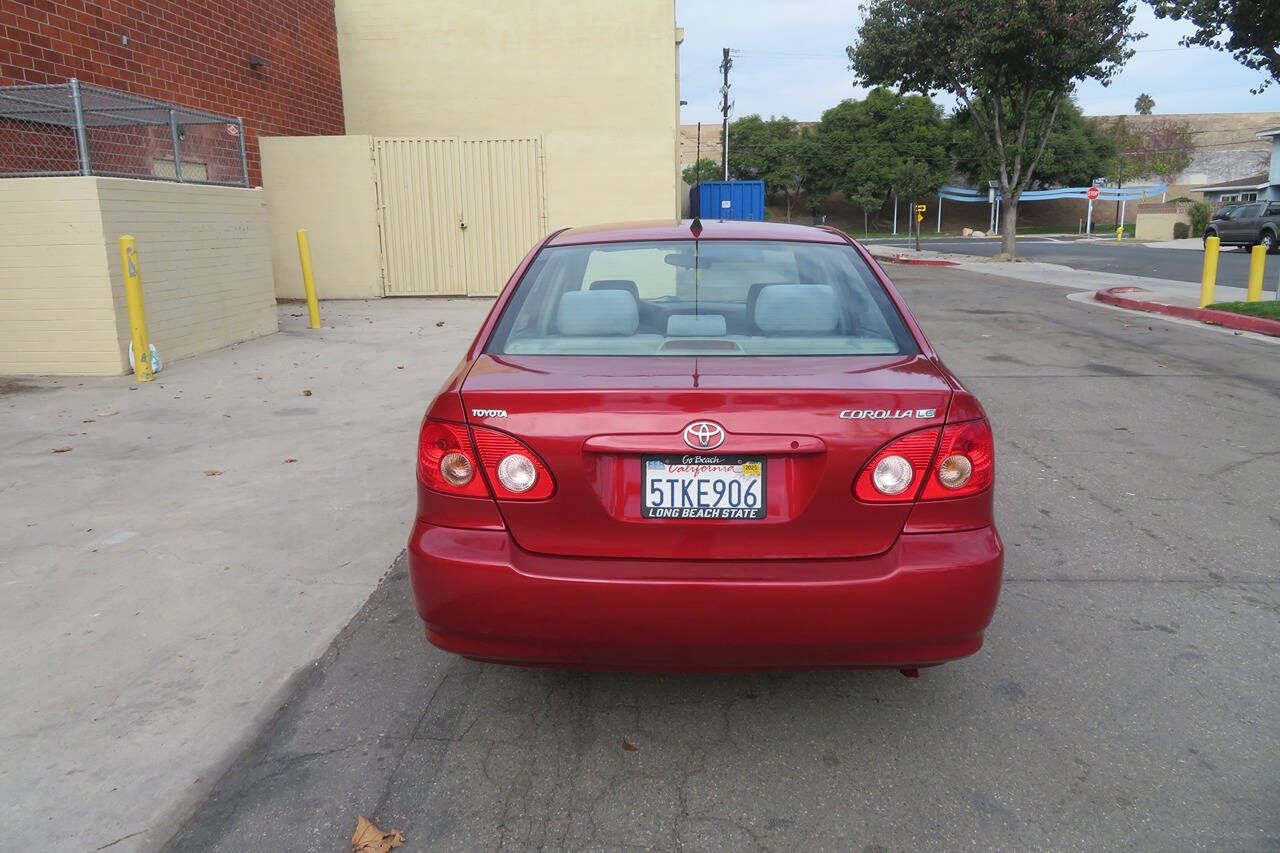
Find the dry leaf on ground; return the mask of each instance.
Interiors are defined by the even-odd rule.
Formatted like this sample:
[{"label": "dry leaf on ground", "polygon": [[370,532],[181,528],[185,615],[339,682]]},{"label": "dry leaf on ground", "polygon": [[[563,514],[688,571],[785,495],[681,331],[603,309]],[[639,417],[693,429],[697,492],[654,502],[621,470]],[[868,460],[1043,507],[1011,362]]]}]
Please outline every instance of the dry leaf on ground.
[{"label": "dry leaf on ground", "polygon": [[304,389],[300,392],[302,396],[312,396],[312,391],[309,389]]},{"label": "dry leaf on ground", "polygon": [[107,410],[105,411],[99,411],[97,416],[104,417],[110,417],[119,413],[115,410]]},{"label": "dry leaf on ground", "polygon": [[69,452],[73,449],[70,447],[58,447],[60,448],[55,448],[51,451],[56,454]]},{"label": "dry leaf on ground", "polygon": [[401,846],[405,839],[402,831],[397,828],[385,833],[377,827],[364,816],[358,816],[356,831],[352,837],[351,853],[387,853],[393,848]]},{"label": "dry leaf on ground", "polygon": [[637,747],[626,740],[624,738],[622,741],[622,746],[625,751],[637,751]]},{"label": "dry leaf on ground", "polygon": [[206,469],[204,472],[205,475],[211,477],[220,475],[224,472],[218,469]]},{"label": "dry leaf on ground", "polygon": [[283,464],[296,463],[297,459],[293,457],[288,457],[285,459]]},{"label": "dry leaf on ground", "polygon": [[441,327],[445,325],[445,321],[441,320],[436,322],[436,327]]}]

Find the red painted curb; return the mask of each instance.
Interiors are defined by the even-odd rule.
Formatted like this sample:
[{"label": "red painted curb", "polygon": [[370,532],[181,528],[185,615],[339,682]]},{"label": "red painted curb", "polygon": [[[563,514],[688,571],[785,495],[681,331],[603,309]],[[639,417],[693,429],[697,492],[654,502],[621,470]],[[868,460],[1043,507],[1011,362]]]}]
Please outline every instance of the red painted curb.
[{"label": "red painted curb", "polygon": [[1280,321],[1203,308],[1196,308],[1128,298],[1119,296],[1117,292],[1132,292],[1142,289],[1130,287],[1117,287],[1098,290],[1094,295],[1095,300],[1118,307],[1193,320],[1222,327],[1280,337]]}]

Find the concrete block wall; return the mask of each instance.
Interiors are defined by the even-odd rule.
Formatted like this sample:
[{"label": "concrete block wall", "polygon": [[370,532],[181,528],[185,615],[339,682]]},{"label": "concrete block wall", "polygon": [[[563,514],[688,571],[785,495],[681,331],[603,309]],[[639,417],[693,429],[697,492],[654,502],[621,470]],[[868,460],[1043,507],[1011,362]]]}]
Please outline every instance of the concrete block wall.
[{"label": "concrete block wall", "polygon": [[124,368],[111,289],[106,279],[107,257],[96,180],[89,178],[0,179],[0,311],[0,374],[120,374]]},{"label": "concrete block wall", "polygon": [[137,239],[151,341],[166,362],[277,331],[265,195],[263,191],[125,179],[68,177],[0,180],[0,322],[0,375],[118,375],[128,371],[129,330],[117,240],[125,233]]}]

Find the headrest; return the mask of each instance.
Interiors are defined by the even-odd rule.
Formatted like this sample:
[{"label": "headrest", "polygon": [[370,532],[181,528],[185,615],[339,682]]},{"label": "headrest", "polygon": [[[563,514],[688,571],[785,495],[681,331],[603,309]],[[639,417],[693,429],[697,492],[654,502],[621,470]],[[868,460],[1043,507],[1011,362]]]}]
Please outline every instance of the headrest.
[{"label": "headrest", "polygon": [[726,321],[723,314],[673,314],[668,319],[666,333],[668,337],[691,336],[722,336],[726,334]]},{"label": "headrest", "polygon": [[756,302],[753,320],[757,327],[767,335],[787,335],[830,334],[838,327],[840,307],[835,291],[830,285],[818,284],[771,284],[760,289]]},{"label": "headrest", "polygon": [[639,300],[638,288],[636,282],[632,280],[612,279],[610,280],[598,280],[591,283],[588,289],[593,291],[602,290],[616,290],[629,292],[635,300]]},{"label": "headrest", "polygon": [[626,290],[589,290],[585,291],[568,291],[562,295],[557,312],[557,327],[563,336],[625,336],[635,334],[638,327],[638,307],[636,299]]}]

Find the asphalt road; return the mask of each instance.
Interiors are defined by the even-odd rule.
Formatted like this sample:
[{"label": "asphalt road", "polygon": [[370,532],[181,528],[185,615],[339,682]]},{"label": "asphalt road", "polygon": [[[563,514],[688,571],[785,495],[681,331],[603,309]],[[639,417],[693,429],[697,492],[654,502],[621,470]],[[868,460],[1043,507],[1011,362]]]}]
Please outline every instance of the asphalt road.
[{"label": "asphalt road", "polygon": [[925,268],[892,270],[945,359],[981,396],[995,427],[999,457],[998,518],[1008,551],[1003,597],[982,652],[907,680],[894,672],[820,672],[714,676],[567,673],[477,664],[429,648],[412,607],[402,558],[327,654],[302,678],[294,696],[170,846],[178,851],[340,851],[361,812],[406,833],[408,851],[689,849],[730,850],[1275,850],[1280,844],[1280,452],[1280,350],[1277,346],[1067,301],[1063,289]]},{"label": "asphalt road", "polygon": [[[1181,249],[1152,248],[1136,242],[1117,243],[1113,240],[1082,240],[1072,237],[1047,237],[1027,236],[1017,240],[1019,257],[1029,260],[1059,264],[1079,269],[1200,283],[1204,258],[1201,252]],[[991,238],[922,237],[921,249],[986,257],[994,256],[1000,249],[1000,240]],[[1221,249],[1217,282],[1221,285],[1245,287],[1248,279],[1249,254],[1242,249],[1230,247]],[[1264,285],[1265,290],[1275,292],[1280,274],[1280,256],[1268,256]],[[874,239],[871,243],[914,248],[914,240],[901,239]]]}]

